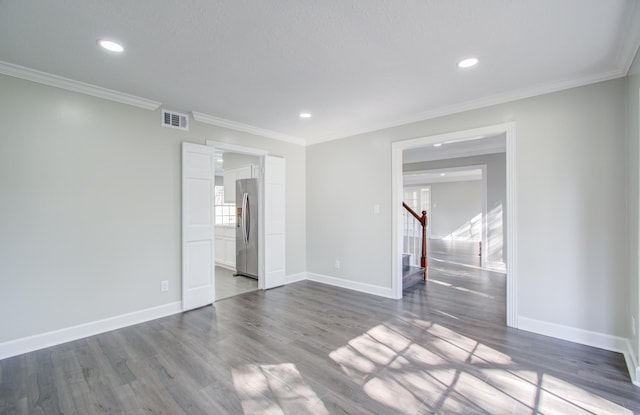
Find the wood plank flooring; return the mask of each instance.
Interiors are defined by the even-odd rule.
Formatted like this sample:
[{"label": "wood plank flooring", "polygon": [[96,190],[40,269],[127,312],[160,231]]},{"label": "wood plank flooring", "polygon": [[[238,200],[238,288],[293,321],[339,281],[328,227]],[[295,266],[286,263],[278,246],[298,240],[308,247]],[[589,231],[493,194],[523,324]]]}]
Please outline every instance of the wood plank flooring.
[{"label": "wood plank flooring", "polygon": [[15,414],[364,414],[640,414],[640,389],[631,385],[622,355],[507,328],[505,327],[504,276],[442,261],[431,264],[429,284],[417,284],[398,301],[306,281],[267,291],[255,291],[223,300],[211,306],[76,341],[0,361],[0,414]]}]

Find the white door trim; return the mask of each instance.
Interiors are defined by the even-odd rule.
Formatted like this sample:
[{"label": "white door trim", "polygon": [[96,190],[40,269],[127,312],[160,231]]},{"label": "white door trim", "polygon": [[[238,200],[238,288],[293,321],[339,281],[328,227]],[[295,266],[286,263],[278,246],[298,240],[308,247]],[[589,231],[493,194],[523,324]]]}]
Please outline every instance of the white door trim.
[{"label": "white door trim", "polygon": [[501,124],[413,139],[392,142],[392,236],[392,291],[394,298],[402,298],[402,266],[401,262],[402,248],[402,215],[401,208],[403,193],[403,150],[427,146],[439,142],[481,136],[491,136],[504,133],[506,137],[506,193],[507,205],[506,209],[507,223],[507,279],[506,308],[507,326],[517,328],[517,243],[516,220],[517,216],[516,193],[516,127],[515,122]]},{"label": "white door trim", "polygon": [[215,141],[216,140],[206,140],[205,142],[207,146],[212,146],[218,149],[231,152],[251,155],[258,156],[263,156],[268,154],[268,151],[261,149],[249,147],[228,143]]}]

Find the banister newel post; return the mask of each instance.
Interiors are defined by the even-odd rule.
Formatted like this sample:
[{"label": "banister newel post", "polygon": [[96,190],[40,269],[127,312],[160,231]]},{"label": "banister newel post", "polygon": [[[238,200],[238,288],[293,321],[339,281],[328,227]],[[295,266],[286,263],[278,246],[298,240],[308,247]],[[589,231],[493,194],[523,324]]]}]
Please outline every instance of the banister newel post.
[{"label": "banister newel post", "polygon": [[423,210],[420,222],[422,226],[422,241],[421,266],[424,270],[424,274],[423,279],[426,281],[428,278],[428,270],[427,247],[426,231],[427,223],[427,212]]}]

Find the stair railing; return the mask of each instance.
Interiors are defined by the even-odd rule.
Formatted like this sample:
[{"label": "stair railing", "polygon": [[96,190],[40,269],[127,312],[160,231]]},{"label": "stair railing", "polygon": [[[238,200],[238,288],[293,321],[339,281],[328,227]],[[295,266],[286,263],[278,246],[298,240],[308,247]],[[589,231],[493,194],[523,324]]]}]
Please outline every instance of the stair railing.
[{"label": "stair railing", "polygon": [[428,223],[426,211],[423,210],[420,215],[416,213],[413,209],[404,202],[403,203],[403,207],[418,221],[421,226],[422,231],[421,242],[421,252],[420,265],[424,270],[424,278],[425,282],[428,278],[428,268],[427,249],[426,228]]}]

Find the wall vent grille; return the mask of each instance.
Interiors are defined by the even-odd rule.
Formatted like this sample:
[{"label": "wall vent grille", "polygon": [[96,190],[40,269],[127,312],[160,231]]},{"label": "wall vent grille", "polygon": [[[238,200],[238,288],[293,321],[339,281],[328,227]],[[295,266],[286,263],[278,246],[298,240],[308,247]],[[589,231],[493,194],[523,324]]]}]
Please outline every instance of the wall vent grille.
[{"label": "wall vent grille", "polygon": [[185,114],[164,110],[162,110],[162,125],[166,127],[181,129],[181,130],[188,131],[188,120],[189,118],[187,114]]}]

